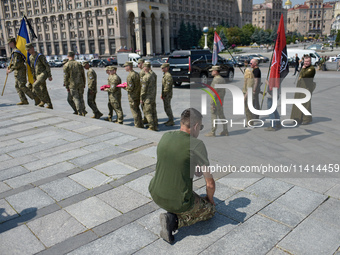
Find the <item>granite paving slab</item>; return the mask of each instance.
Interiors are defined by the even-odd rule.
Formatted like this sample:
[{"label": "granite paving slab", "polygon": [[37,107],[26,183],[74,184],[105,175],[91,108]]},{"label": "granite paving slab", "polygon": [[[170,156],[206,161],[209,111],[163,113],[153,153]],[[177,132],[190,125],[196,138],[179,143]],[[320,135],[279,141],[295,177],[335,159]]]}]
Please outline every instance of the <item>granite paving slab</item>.
[{"label": "granite paving slab", "polygon": [[0,199],[0,223],[7,221],[18,216],[17,212],[8,204],[8,202],[3,199]]},{"label": "granite paving slab", "polygon": [[123,185],[123,186],[118,187],[111,190],[103,193],[97,196],[97,197],[116,209],[122,213],[126,213],[127,212],[143,205],[144,204],[151,202],[151,200],[150,199],[127,187]]},{"label": "granite paving slab", "polygon": [[114,179],[105,175],[94,169],[89,169],[69,176],[71,179],[85,187],[85,188],[90,189],[101,186],[102,185],[110,182]]},{"label": "granite paving slab", "polygon": [[141,169],[157,163],[156,159],[142,154],[136,153],[134,153],[134,154],[121,157],[118,159],[116,159],[117,161],[122,163],[133,167],[137,169]]},{"label": "granite paving slab", "polygon": [[0,193],[6,192],[7,191],[11,189],[11,187],[10,187],[6,184],[5,183],[0,181]]},{"label": "granite paving slab", "polygon": [[5,170],[1,170],[0,173],[0,179],[1,181],[15,177],[21,175],[28,173],[30,172],[22,166],[15,166],[13,167]]},{"label": "granite paving slab", "polygon": [[150,198],[151,198],[151,196],[148,190],[149,184],[152,178],[153,177],[147,174],[139,178],[125,184],[125,186],[129,187],[129,188],[138,192],[144,196]]},{"label": "granite paving slab", "polygon": [[123,164],[118,164],[120,163],[116,161],[118,160],[111,160],[93,167],[95,169],[107,175],[112,176],[121,175],[125,175],[129,174],[133,172],[137,169],[127,165]]},{"label": "granite paving slab", "polygon": [[122,214],[98,198],[94,197],[90,197],[82,201],[64,208],[65,210],[81,223],[88,228],[92,228],[99,225]]},{"label": "granite paving slab", "polygon": [[249,173],[248,174],[232,173],[228,175],[227,176],[220,179],[217,181],[219,182],[230,187],[235,188],[233,189],[243,190],[249,186],[253,184],[263,178],[261,175]]},{"label": "granite paving slab", "polygon": [[59,211],[52,213],[33,221],[29,222],[27,225],[29,228],[46,247],[50,247],[69,238],[85,231],[86,231],[86,228],[64,210],[59,210]]}]

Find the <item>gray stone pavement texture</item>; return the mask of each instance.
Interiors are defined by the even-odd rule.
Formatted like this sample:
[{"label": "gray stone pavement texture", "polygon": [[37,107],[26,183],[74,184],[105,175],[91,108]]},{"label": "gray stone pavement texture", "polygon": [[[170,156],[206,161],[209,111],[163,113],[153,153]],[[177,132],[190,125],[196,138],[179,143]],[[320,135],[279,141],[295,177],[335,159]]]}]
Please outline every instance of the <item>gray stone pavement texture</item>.
[{"label": "gray stone pavement texture", "polygon": [[[217,166],[252,166],[309,165],[309,173],[229,173],[225,172],[215,173],[216,187],[215,198],[217,213],[211,220],[180,229],[175,235],[176,243],[170,246],[160,238],[159,214],[163,212],[151,199],[147,188],[155,169],[157,143],[164,132],[179,129],[179,116],[183,110],[191,105],[190,96],[195,93],[186,85],[174,89],[173,106],[176,126],[168,128],[161,124],[167,120],[161,101],[157,99],[157,111],[160,122],[160,132],[154,132],[135,128],[125,92],[122,99],[123,110],[125,115],[124,126],[90,118],[91,112],[85,117],[74,116],[66,101],[66,93],[62,85],[62,69],[52,68],[54,80],[47,85],[53,102],[54,110],[34,106],[32,100],[28,106],[15,106],[19,99],[14,89],[13,76],[9,76],[5,94],[0,100],[0,254],[195,254],[317,254],[340,254],[340,183],[339,172],[311,171],[311,165],[339,164],[340,138],[338,98],[340,94],[339,74],[335,72],[317,72],[316,81],[318,85],[313,97],[313,124],[266,133],[260,128],[249,130],[239,126],[229,127],[229,137],[204,138],[211,125],[209,113],[204,119],[205,128],[200,137],[206,144],[211,164]],[[107,106],[107,94],[99,91],[97,97],[97,105],[104,114]],[[203,178],[196,178],[194,182],[195,191],[202,196],[206,192]],[[108,83],[104,69],[97,69],[99,86]],[[231,96],[226,94],[226,116],[231,116]],[[236,69],[235,84],[240,87],[243,80],[240,71]],[[127,75],[122,68],[118,68],[118,73],[124,81]],[[155,69],[160,89],[161,73],[159,69]],[[293,78],[288,76],[285,82],[293,82]],[[234,121],[243,121],[239,115]],[[1,78],[6,73],[0,70]],[[263,73],[269,68],[263,66]],[[158,88],[157,98],[161,95]]]}]

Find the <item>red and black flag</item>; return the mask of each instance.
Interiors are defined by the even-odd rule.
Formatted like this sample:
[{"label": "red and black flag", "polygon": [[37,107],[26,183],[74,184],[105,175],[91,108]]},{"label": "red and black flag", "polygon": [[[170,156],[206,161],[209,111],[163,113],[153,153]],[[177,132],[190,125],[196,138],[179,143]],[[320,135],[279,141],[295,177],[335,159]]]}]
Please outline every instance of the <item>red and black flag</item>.
[{"label": "red and black flag", "polygon": [[220,37],[219,36],[215,30],[214,37],[214,42],[213,49],[212,62],[213,66],[214,64],[215,66],[218,61],[218,53],[224,49],[225,48],[222,42]]},{"label": "red and black flag", "polygon": [[288,63],[288,59],[286,43],[286,39],[285,32],[283,15],[281,13],[281,17],[277,33],[277,37],[275,45],[271,67],[269,79],[269,86],[270,92],[274,87],[279,88],[280,86],[281,81],[286,77],[289,71]]}]

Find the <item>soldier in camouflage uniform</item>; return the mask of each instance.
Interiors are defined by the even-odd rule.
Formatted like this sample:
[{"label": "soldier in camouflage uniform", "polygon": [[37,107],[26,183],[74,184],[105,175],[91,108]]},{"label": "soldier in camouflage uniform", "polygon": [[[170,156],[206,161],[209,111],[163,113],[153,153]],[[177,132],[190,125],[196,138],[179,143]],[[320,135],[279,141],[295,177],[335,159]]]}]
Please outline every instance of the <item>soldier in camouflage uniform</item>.
[{"label": "soldier in camouflage uniform", "polygon": [[[111,87],[104,90],[108,92],[109,102],[110,107],[109,110],[113,109],[116,113],[117,119],[118,124],[123,124],[123,113],[121,105],[121,88],[119,87],[115,87],[120,84],[121,84],[121,80],[119,76],[116,74],[117,68],[112,66],[107,66],[107,71],[109,75],[108,79],[108,83]],[[112,114],[111,117],[109,118],[112,118]]]},{"label": "soldier in camouflage uniform", "polygon": [[[67,90],[68,95],[67,100],[67,101],[74,111],[74,113],[72,114],[78,115],[78,112],[75,104],[72,98],[71,94],[69,90]],[[65,59],[61,62],[63,62],[63,67],[68,61],[68,59]],[[62,85],[65,87],[65,84]]]},{"label": "soldier in camouflage uniform", "polygon": [[[224,110],[223,112],[223,107],[220,103],[218,97],[217,99],[217,95],[214,95],[214,99],[215,99],[216,103],[212,100],[211,101],[211,110],[212,128],[211,132],[204,135],[210,137],[214,136],[217,128],[217,126],[213,124],[215,119],[225,119]],[[211,87],[215,88],[216,83],[217,84],[226,84],[226,82],[222,76],[220,74],[220,66],[214,66],[208,71],[211,71],[214,78],[211,84]],[[222,102],[223,103],[225,95],[226,92],[224,88],[219,88],[215,90],[218,94]],[[223,124],[223,131],[219,134],[222,136],[226,136],[230,135],[228,133],[227,124]]]},{"label": "soldier in camouflage uniform", "polygon": [[173,80],[171,75],[169,72],[169,63],[163,63],[161,67],[161,68],[164,73],[164,75],[162,81],[162,91],[161,98],[163,101],[164,105],[164,109],[169,119],[165,124],[167,126],[172,126],[176,123],[174,123],[174,119],[171,107],[172,92],[173,84]]},{"label": "soldier in camouflage uniform", "polygon": [[15,87],[20,99],[20,102],[16,104],[19,105],[24,105],[29,104],[25,95],[25,94],[30,98],[35,100],[35,105],[39,105],[40,101],[39,97],[28,88],[26,86],[27,79],[26,74],[26,67],[25,63],[26,57],[21,53],[19,49],[16,48],[16,42],[15,38],[10,38],[8,41],[9,47],[13,49],[11,56],[11,64],[8,66],[7,73],[8,74],[14,71],[15,83]]},{"label": "soldier in camouflage uniform", "polygon": [[87,96],[88,102],[88,104],[92,110],[94,114],[93,118],[99,119],[103,114],[98,110],[96,103],[97,85],[97,75],[95,71],[92,68],[91,69],[88,61],[84,61],[83,64],[84,69],[89,71],[87,72],[88,92]]},{"label": "soldier in camouflage uniform", "polygon": [[47,108],[52,109],[54,109],[53,108],[49,94],[46,85],[46,80],[52,81],[52,76],[49,64],[48,63],[45,56],[35,51],[33,43],[29,43],[25,45],[26,49],[30,55],[29,60],[30,58],[30,65],[33,76],[34,81],[33,86],[33,88],[36,94],[37,94],[41,101],[39,104],[40,107],[44,107],[44,104],[47,104]]},{"label": "soldier in camouflage uniform", "polygon": [[131,111],[134,119],[134,123],[135,127],[142,128],[144,127],[142,120],[141,112],[139,108],[140,100],[140,94],[141,90],[140,79],[138,73],[134,71],[132,66],[132,62],[127,62],[124,64],[125,70],[130,73],[129,74],[127,78],[127,86],[125,89],[128,93],[128,98],[130,106]]},{"label": "soldier in camouflage uniform", "polygon": [[148,130],[158,131],[156,130],[158,130],[157,125],[158,125],[157,120],[157,116],[155,116],[155,112],[154,108],[156,104],[155,102],[156,98],[156,94],[155,77],[151,72],[150,74],[150,63],[144,63],[143,67],[145,72],[145,74],[142,80],[141,97],[141,103],[143,106],[144,115],[146,118],[149,124],[149,126]]},{"label": "soldier in camouflage uniform", "polygon": [[[141,70],[139,73],[140,78],[140,82],[142,85],[142,80],[145,74],[145,72],[143,68],[143,63],[144,65],[145,61],[144,59],[139,59],[138,62],[138,68],[142,69]],[[146,118],[144,115],[143,122],[145,124],[147,124],[148,123]],[[143,109],[143,105],[141,105],[141,108],[142,112],[141,110],[142,114],[144,112]]]},{"label": "soldier in camouflage uniform", "polygon": [[85,116],[86,114],[85,105],[83,97],[86,79],[84,70],[81,64],[74,60],[74,56],[75,56],[74,52],[70,51],[69,53],[68,51],[68,57],[69,61],[64,65],[64,83],[66,88],[70,93],[75,104],[77,109],[78,115]]}]

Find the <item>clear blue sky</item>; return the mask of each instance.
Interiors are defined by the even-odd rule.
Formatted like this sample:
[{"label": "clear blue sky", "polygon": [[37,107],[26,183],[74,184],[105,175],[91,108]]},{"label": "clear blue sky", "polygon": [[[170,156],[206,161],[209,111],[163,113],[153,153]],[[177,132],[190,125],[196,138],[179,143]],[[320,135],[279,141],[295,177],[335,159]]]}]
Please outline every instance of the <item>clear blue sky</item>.
[{"label": "clear blue sky", "polygon": [[[295,4],[302,4],[306,1],[304,0],[291,0],[291,1],[294,7]],[[253,0],[253,4],[264,3],[264,0]],[[287,1],[283,0],[283,4]]]}]

